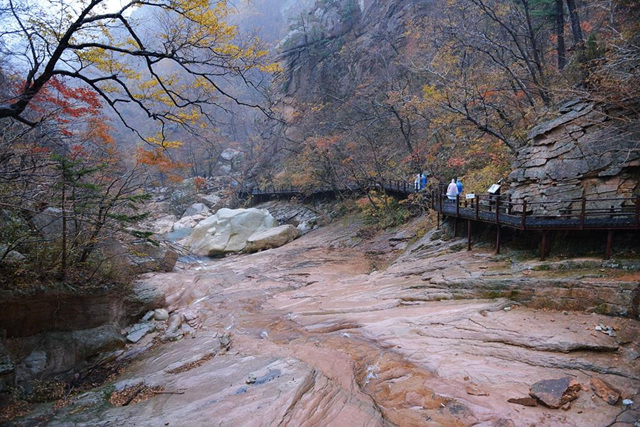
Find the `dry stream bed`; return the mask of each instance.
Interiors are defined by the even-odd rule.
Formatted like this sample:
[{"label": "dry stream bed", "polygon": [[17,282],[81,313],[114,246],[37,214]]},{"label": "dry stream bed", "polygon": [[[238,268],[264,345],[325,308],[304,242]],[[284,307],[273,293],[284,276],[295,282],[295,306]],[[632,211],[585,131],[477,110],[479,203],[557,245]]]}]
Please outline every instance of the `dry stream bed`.
[{"label": "dry stream bed", "polygon": [[[354,426],[472,426],[634,426],[640,419],[640,323],[624,317],[609,317],[588,311],[624,311],[638,285],[639,272],[593,268],[593,259],[576,269],[541,266],[535,261],[516,261],[493,255],[490,250],[452,251],[455,241],[443,242],[428,235],[416,241],[406,232],[355,245],[350,228],[338,223],[309,234],[279,249],[182,266],[172,273],[153,273],[142,278],[166,292],[170,325],[189,323],[183,339],[158,343],[161,332],[151,333],[127,349],[135,355],[114,381],[98,389],[76,395],[62,409],[46,405],[20,421],[24,425],[91,425]],[[539,380],[572,377],[582,385],[577,398],[561,409],[508,403],[508,399],[529,397],[530,386]],[[591,378],[602,379],[620,391],[621,399],[613,406],[596,395],[590,387]],[[612,335],[594,329],[599,325],[611,326]],[[630,399],[635,403],[622,406],[622,399]],[[594,294],[598,304],[588,307]],[[554,310],[563,305],[568,311]]]}]

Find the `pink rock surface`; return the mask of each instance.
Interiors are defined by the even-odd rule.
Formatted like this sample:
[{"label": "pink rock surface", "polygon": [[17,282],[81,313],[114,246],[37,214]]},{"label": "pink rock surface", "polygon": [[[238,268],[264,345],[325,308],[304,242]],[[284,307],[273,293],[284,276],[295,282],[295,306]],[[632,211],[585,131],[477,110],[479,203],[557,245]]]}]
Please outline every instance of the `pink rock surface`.
[{"label": "pink rock surface", "polygon": [[[524,308],[505,299],[451,298],[465,280],[475,283],[468,290],[483,294],[483,286],[496,278],[517,280],[539,277],[537,272],[524,275],[507,260],[482,251],[452,252],[449,243],[422,238],[386,268],[360,248],[350,228],[339,223],[310,233],[284,247],[250,255],[234,256],[170,272],[145,275],[146,282],[165,291],[171,315],[198,314],[192,334],[179,341],[158,345],[140,355],[116,381],[143,382],[181,394],[164,394],[128,407],[91,406],[59,420],[82,423],[102,422],[126,425],[248,425],[333,426],[508,425],[600,426],[612,423],[621,410],[582,392],[567,411],[510,404],[508,399],[528,395],[530,385],[542,379],[569,376],[586,385],[594,375],[616,384],[624,396],[633,396],[640,387],[640,366],[633,349],[639,348],[640,326],[637,321],[576,312],[565,315],[558,311]],[[594,331],[594,325],[614,323],[618,329],[616,338]],[[581,279],[573,279],[577,291]]]}]

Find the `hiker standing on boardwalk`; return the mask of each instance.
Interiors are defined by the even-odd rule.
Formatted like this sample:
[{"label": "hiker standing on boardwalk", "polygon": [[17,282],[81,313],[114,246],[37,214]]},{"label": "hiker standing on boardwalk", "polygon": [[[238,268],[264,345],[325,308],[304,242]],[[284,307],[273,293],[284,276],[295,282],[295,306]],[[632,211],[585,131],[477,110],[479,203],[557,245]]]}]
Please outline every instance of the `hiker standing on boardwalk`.
[{"label": "hiker standing on boardwalk", "polygon": [[463,185],[459,178],[457,178],[456,181],[456,185],[458,190],[458,194],[462,194],[463,190]]},{"label": "hiker standing on boardwalk", "polygon": [[452,179],[451,183],[448,185],[446,194],[449,200],[455,200],[458,194],[459,194],[457,185],[455,179]]},{"label": "hiker standing on boardwalk", "polygon": [[427,177],[426,172],[422,172],[422,173],[420,176],[420,184],[421,190],[422,190],[426,189],[427,185]]}]

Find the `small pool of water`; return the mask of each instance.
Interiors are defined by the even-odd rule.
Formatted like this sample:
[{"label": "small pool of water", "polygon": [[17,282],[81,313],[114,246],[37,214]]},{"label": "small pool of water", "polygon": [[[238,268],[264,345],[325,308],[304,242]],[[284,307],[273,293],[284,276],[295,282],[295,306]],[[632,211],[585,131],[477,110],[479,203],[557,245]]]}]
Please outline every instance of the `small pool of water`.
[{"label": "small pool of water", "polygon": [[207,262],[212,261],[212,258],[204,256],[190,255],[186,255],[178,258],[178,262],[186,263],[191,264],[196,263],[201,264]]},{"label": "small pool of water", "polygon": [[164,237],[167,240],[171,242],[176,242],[189,236],[191,233],[193,229],[191,228],[185,228],[181,229],[178,229],[171,232],[165,234]]}]

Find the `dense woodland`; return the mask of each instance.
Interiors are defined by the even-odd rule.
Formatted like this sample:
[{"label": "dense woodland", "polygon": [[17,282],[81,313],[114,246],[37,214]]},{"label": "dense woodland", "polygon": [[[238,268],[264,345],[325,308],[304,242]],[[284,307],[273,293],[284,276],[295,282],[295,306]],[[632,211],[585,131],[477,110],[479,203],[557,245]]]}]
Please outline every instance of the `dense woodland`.
[{"label": "dense woodland", "polygon": [[[349,182],[363,185],[381,179],[412,179],[416,172],[427,171],[435,180],[461,176],[471,191],[506,176],[517,151],[527,143],[527,130],[542,118],[552,117],[561,103],[578,97],[618,106],[625,120],[637,121],[640,95],[640,5],[634,0],[428,0],[287,2],[271,0],[241,2],[177,0],[131,1],[116,5],[102,0],[1,0],[0,7],[0,258],[2,286],[36,281],[75,284],[119,281],[117,257],[108,249],[127,239],[147,239],[149,234],[137,231],[149,190],[191,178],[204,179],[223,174],[246,185],[334,186]],[[232,167],[221,168],[223,151],[231,149],[240,154]]]}]

